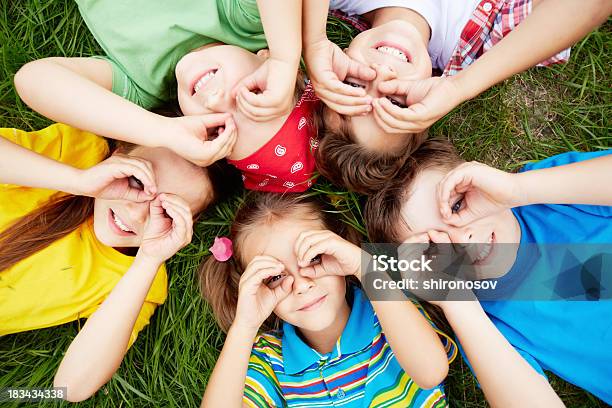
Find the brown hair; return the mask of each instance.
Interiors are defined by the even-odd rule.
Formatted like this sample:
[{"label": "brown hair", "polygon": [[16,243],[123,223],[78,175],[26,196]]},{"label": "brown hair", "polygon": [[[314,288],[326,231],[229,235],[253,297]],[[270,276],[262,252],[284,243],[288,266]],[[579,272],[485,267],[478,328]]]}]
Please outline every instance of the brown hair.
[{"label": "brown hair", "polygon": [[[252,231],[259,226],[272,224],[277,221],[291,216],[301,210],[303,216],[310,216],[314,219],[321,220],[325,227],[357,245],[360,241],[360,235],[351,227],[326,210],[326,206],[317,196],[294,194],[283,194],[256,192],[251,192],[236,214],[230,229],[229,237],[234,244],[233,256],[229,261],[221,262],[210,256],[203,261],[198,270],[198,276],[200,289],[203,296],[211,306],[215,318],[221,329],[227,332],[234,319],[237,305],[239,283],[242,272],[246,266],[247,260],[243,259],[240,250],[241,244]],[[260,328],[265,331],[279,328],[280,320],[272,314]]]},{"label": "brown hair", "polygon": [[[93,216],[94,198],[90,197],[70,195],[55,196],[46,203],[16,221],[0,233],[0,272],[4,271],[13,266],[20,261],[44,249],[56,241],[71,233]],[[212,188],[212,196],[206,207],[230,194],[240,182],[239,174],[234,168],[223,162],[217,162],[207,168],[203,168],[211,182]],[[123,142],[116,144],[117,150],[127,154],[139,146]]]},{"label": "brown hair", "polygon": [[333,111],[327,107],[323,107],[320,116],[319,127],[321,135],[319,147],[316,152],[316,162],[319,173],[336,185],[343,186],[354,192],[370,195],[380,190],[394,177],[411,154],[427,138],[427,132],[406,136],[406,144],[400,151],[382,152],[371,149],[361,145],[356,141],[348,118]]},{"label": "brown hair", "polygon": [[386,186],[378,192],[368,198],[364,210],[364,217],[369,238],[372,242],[397,243],[402,242],[399,236],[400,226],[405,224],[400,214],[401,208],[411,190],[412,184],[419,173],[426,169],[435,168],[450,170],[463,162],[452,144],[446,140],[436,139],[429,139],[422,144],[405,162],[398,172],[396,177],[388,182]]}]

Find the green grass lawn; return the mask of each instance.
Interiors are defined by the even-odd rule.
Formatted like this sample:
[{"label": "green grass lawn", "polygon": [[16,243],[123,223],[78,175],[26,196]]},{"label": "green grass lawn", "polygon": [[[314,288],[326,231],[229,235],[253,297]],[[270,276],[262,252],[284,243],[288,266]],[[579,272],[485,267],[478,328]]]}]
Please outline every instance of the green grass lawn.
[{"label": "green grass lawn", "polygon": [[[453,111],[431,129],[431,134],[451,138],[466,159],[482,161],[506,170],[514,170],[527,161],[540,159],[569,150],[592,150],[612,147],[610,119],[612,115],[612,81],[609,73],[612,62],[612,22],[603,26],[574,47],[570,64],[548,69],[534,69],[506,81]],[[236,198],[213,209],[197,224],[193,242],[168,262],[170,277],[168,301],[155,312],[150,325],[141,334],[112,380],[93,397],[80,405],[86,407],[130,407],[134,406],[187,407],[199,405],[207,380],[223,342],[223,336],[217,328],[206,305],[200,298],[195,284],[194,273],[201,258],[205,256],[214,236],[224,234],[240,199]],[[102,52],[83,23],[73,2],[33,0],[3,0],[0,6],[0,126],[34,130],[47,126],[50,121],[33,112],[20,101],[14,90],[12,77],[22,64],[35,59],[50,56],[88,56]],[[0,337],[0,387],[49,387],[62,356],[79,329],[80,322],[53,328]],[[486,407],[483,396],[465,363],[458,359],[452,365],[446,388],[452,407]],[[358,196],[335,189],[323,182],[314,189],[314,193],[327,195],[340,216],[363,231]],[[554,387],[568,407],[605,407],[605,403],[551,375]],[[350,41],[351,33],[344,24],[334,21],[329,25],[330,38],[344,46]],[[45,407],[68,405],[60,401],[36,404]]]}]

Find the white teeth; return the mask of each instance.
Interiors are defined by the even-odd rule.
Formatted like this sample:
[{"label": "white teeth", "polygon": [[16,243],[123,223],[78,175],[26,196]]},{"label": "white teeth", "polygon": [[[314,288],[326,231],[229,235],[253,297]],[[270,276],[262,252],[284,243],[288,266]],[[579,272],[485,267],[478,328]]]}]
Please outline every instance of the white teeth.
[{"label": "white teeth", "polygon": [[492,249],[492,247],[493,235],[491,235],[486,245],[482,248],[475,261],[476,262],[482,261],[484,259],[489,255]]},{"label": "white teeth", "polygon": [[132,232],[118,217],[113,211],[113,219],[116,225],[123,231],[128,232]]},{"label": "white teeth", "polygon": [[194,87],[194,93],[196,93],[211,79],[215,76],[216,72],[216,70],[211,70],[200,78],[197,82]]},{"label": "white teeth", "polygon": [[405,53],[396,48],[388,46],[381,46],[377,48],[377,52],[378,51],[384,54],[393,56],[405,62],[408,62],[408,59]]}]

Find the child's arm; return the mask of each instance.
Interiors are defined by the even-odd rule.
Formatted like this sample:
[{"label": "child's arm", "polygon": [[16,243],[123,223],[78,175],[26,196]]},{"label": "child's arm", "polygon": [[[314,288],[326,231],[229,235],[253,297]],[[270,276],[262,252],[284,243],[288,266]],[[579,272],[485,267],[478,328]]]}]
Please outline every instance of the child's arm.
[{"label": "child's arm", "polygon": [[[384,98],[378,99],[374,109],[391,130],[398,133],[423,131],[459,104],[474,97],[499,82],[533,66],[575,43],[605,21],[612,12],[612,2],[605,0],[542,0],[528,17],[497,44],[479,58],[470,66],[455,76],[416,81],[391,80],[380,84],[379,89],[382,93],[408,95],[407,102],[408,108],[401,109]],[[416,93],[415,87],[421,89]]]},{"label": "child's arm", "polygon": [[[104,60],[92,58],[46,58],[25,64],[17,73],[14,80],[18,94],[28,106],[50,119],[114,139],[152,147],[166,147],[198,165],[206,166],[218,159],[219,151],[225,152],[227,146],[233,143],[235,126],[228,115],[209,115],[175,118],[168,118],[148,111],[112,92],[112,73],[110,64]],[[214,141],[202,142],[207,139],[207,128],[224,126],[227,131]]]},{"label": "child's arm", "polygon": [[150,220],[144,233],[143,242],[132,265],[99,308],[87,321],[67,350],[55,376],[54,387],[67,387],[67,400],[72,401],[81,401],[88,398],[110,379],[120,365],[127,350],[129,339],[146,296],[161,264],[192,240],[192,215],[187,203],[178,197],[170,194],[161,194],[150,204]]},{"label": "child's arm", "polygon": [[443,310],[462,346],[489,404],[493,407],[525,406],[534,407],[563,407],[564,405],[546,379],[530,366],[525,360],[497,329],[493,324],[477,301],[457,301],[455,302],[439,302],[438,304]]},{"label": "child's arm", "polygon": [[269,58],[253,74],[249,75],[237,84],[232,93],[236,98],[238,108],[249,118],[256,121],[268,121],[291,112],[297,72],[300,63],[301,49],[301,26],[302,0],[258,0],[257,3],[270,53]]},{"label": "child's arm", "polygon": [[[438,187],[438,203],[442,217],[451,225],[462,226],[476,220],[505,209],[533,204],[578,204],[612,206],[612,185],[605,175],[612,174],[612,153],[600,157],[564,165],[514,174],[504,172],[476,162],[464,163],[447,174]],[[464,199],[456,212],[452,209],[460,199]]]},{"label": "child's arm", "polygon": [[[114,155],[102,162],[88,169],[82,170],[57,161],[20,146],[0,137],[0,155],[3,159],[0,163],[0,183],[5,183],[36,188],[43,188],[65,192],[76,195],[82,195],[107,199],[124,199],[140,202],[150,200],[156,191],[155,177],[151,164],[145,160],[123,155]],[[135,188],[130,185],[128,178],[134,176],[143,183],[144,189]]]},{"label": "child's arm", "polygon": [[201,405],[202,408],[215,407],[242,407],[245,382],[247,375],[249,360],[254,340],[262,323],[268,318],[278,303],[290,293],[293,281],[293,277],[287,276],[280,285],[273,289],[268,288],[265,283],[268,278],[278,275],[283,271],[284,265],[277,260],[268,256],[256,256],[250,263],[241,277],[239,285],[239,295],[235,319],[228,333],[221,353],[207,385]]},{"label": "child's arm", "polygon": [[352,59],[348,56],[335,44],[327,39],[326,26],[329,4],[329,0],[303,0],[303,40],[304,56],[307,70],[316,92],[320,99],[331,108],[341,114],[352,115],[362,114],[371,110],[371,97],[367,95],[364,89],[351,86],[342,82],[348,75],[366,81],[373,80],[377,74],[371,68]]},{"label": "child's arm", "polygon": [[[437,333],[433,329],[431,325],[412,303],[407,298],[406,301],[371,301],[386,338],[403,370],[411,377],[416,384],[425,389],[433,388],[441,383],[448,373],[448,362],[446,353]],[[323,254],[321,263],[325,268],[317,265],[313,268],[302,269],[303,275],[312,277],[332,273],[343,275],[354,275],[361,280],[361,262],[362,252],[360,248],[343,239],[330,231],[309,231],[301,234],[296,243],[295,251],[299,265],[304,267],[311,264],[311,260]]]}]

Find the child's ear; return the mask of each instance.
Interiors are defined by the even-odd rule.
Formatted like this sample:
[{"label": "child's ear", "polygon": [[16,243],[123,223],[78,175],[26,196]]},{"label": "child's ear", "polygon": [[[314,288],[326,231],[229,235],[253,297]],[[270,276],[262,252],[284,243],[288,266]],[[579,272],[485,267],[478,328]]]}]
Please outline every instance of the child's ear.
[{"label": "child's ear", "polygon": [[256,55],[261,58],[265,60],[269,58],[270,54],[269,49],[265,48],[258,51],[257,51]]}]

